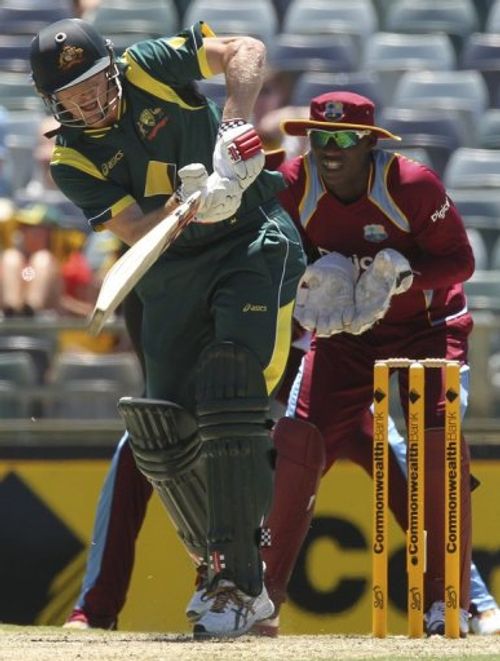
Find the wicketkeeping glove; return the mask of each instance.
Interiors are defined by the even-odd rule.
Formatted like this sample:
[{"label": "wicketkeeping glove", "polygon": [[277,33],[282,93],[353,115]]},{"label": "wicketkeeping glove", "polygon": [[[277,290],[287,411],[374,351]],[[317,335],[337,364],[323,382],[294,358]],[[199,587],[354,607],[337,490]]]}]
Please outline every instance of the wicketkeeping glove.
[{"label": "wicketkeeping glove", "polygon": [[192,163],[180,169],[178,175],[181,181],[181,185],[177,192],[181,200],[185,200],[193,192],[200,191],[202,195],[199,209],[193,222],[208,223],[219,222],[233,216],[237,211],[241,203],[242,190],[236,181],[221,177],[215,172],[209,176],[204,165],[200,163]]},{"label": "wicketkeeping glove", "polygon": [[233,119],[222,122],[219,128],[218,136],[213,155],[213,168],[216,173],[223,177],[238,181],[242,191],[247,189],[257,177],[264,167],[265,159],[262,142],[254,127],[242,119]]},{"label": "wicketkeeping glove", "polygon": [[405,292],[411,285],[413,281],[413,275],[411,267],[407,259],[396,250],[388,248],[382,250],[376,254],[371,264],[360,277],[356,285],[354,294],[355,304],[355,313],[351,323],[351,332],[355,334],[361,334],[373,326],[375,322],[383,318],[389,308],[392,296]]},{"label": "wicketkeeping glove", "polygon": [[307,268],[299,283],[296,300],[294,315],[297,320],[305,329],[316,332],[318,337],[328,337],[333,334],[349,330],[354,313],[354,288],[358,273],[356,268],[351,260],[336,252],[333,252],[322,257]]}]

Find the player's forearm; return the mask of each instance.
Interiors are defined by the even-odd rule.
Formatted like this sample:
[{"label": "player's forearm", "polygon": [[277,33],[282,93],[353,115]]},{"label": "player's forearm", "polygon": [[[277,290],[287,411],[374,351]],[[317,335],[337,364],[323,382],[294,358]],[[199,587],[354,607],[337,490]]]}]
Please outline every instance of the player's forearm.
[{"label": "player's forearm", "polygon": [[426,255],[416,259],[410,260],[414,276],[412,288],[422,290],[442,288],[450,286],[457,283],[467,281],[471,276],[474,270],[474,258],[471,250],[469,246],[464,246],[460,252],[448,255],[434,256],[430,256]]},{"label": "player's forearm", "polygon": [[226,84],[226,100],[223,111],[223,119],[230,119],[236,117],[240,117],[248,121],[251,117],[256,99],[260,91],[263,82],[265,63],[265,47],[263,43],[253,38],[241,38],[232,43],[224,60],[224,72]]},{"label": "player's forearm", "polygon": [[143,215],[138,206],[134,205],[132,209],[128,209],[106,222],[105,228],[113,233],[124,243],[129,246],[134,244],[168,215],[173,212],[180,203],[174,196],[171,196],[165,205],[153,211]]}]

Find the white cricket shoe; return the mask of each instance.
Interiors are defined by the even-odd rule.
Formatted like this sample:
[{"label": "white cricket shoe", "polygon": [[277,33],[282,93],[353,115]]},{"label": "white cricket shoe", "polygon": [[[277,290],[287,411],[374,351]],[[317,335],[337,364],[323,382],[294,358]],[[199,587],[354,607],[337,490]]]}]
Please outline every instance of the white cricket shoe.
[{"label": "white cricket shoe", "polygon": [[[444,601],[436,601],[431,606],[424,616],[424,623],[427,636],[438,635],[445,636],[445,606]],[[460,621],[459,625],[460,629],[460,637],[465,638],[467,635],[469,628],[469,612],[460,608]]]},{"label": "white cricket shoe", "polygon": [[470,620],[470,631],[477,635],[500,635],[500,610],[497,606],[478,613],[472,616]]},{"label": "white cricket shoe", "polygon": [[186,615],[189,621],[193,623],[197,622],[204,613],[209,609],[211,604],[209,595],[207,591],[208,585],[208,569],[206,565],[200,565],[196,570],[197,574],[195,584],[195,591],[186,608]]},{"label": "white cricket shoe", "polygon": [[209,593],[210,607],[200,618],[194,626],[193,633],[195,639],[204,639],[224,637],[238,637],[249,631],[255,623],[271,617],[274,612],[274,606],[264,585],[261,592],[257,597],[248,595],[236,587],[232,581],[221,579],[214,590]]},{"label": "white cricket shoe", "polygon": [[264,619],[257,622],[253,625],[249,633],[252,635],[260,637],[268,637],[275,638],[279,637],[279,632],[280,618],[278,614],[276,616]]}]

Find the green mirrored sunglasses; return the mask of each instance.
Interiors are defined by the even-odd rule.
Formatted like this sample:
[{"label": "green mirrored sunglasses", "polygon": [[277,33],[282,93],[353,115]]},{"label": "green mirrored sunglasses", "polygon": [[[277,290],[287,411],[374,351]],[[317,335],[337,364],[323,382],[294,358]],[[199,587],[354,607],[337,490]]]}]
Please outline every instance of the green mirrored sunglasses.
[{"label": "green mirrored sunglasses", "polygon": [[337,147],[341,149],[347,149],[356,146],[360,141],[364,137],[372,133],[368,130],[354,130],[336,131],[332,132],[313,129],[308,132],[311,144],[315,148],[324,148],[330,140],[333,140]]}]

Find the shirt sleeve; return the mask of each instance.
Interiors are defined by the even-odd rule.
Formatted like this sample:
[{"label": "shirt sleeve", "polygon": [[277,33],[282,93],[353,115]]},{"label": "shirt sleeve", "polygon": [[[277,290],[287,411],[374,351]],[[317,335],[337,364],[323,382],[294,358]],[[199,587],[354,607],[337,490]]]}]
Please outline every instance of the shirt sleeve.
[{"label": "shirt sleeve", "polygon": [[51,174],[56,184],[66,197],[81,209],[92,228],[99,231],[101,225],[135,202],[133,197],[111,181],[107,180],[91,162],[74,150],[56,147],[51,164]]},{"label": "shirt sleeve", "polygon": [[164,37],[157,39],[140,42],[127,49],[122,57],[126,64],[133,67],[138,65],[145,73],[168,85],[182,87],[195,80],[212,77],[213,74],[208,64],[203,39],[216,36],[206,23],[201,21],[171,37]]},{"label": "shirt sleeve", "polygon": [[472,275],[474,268],[474,259],[472,251],[461,216],[437,175],[427,168],[421,168],[417,177],[402,189],[400,203],[411,223],[411,230],[418,248],[409,256],[411,265],[415,273],[413,288],[420,289],[433,289],[447,287],[466,280]]}]

